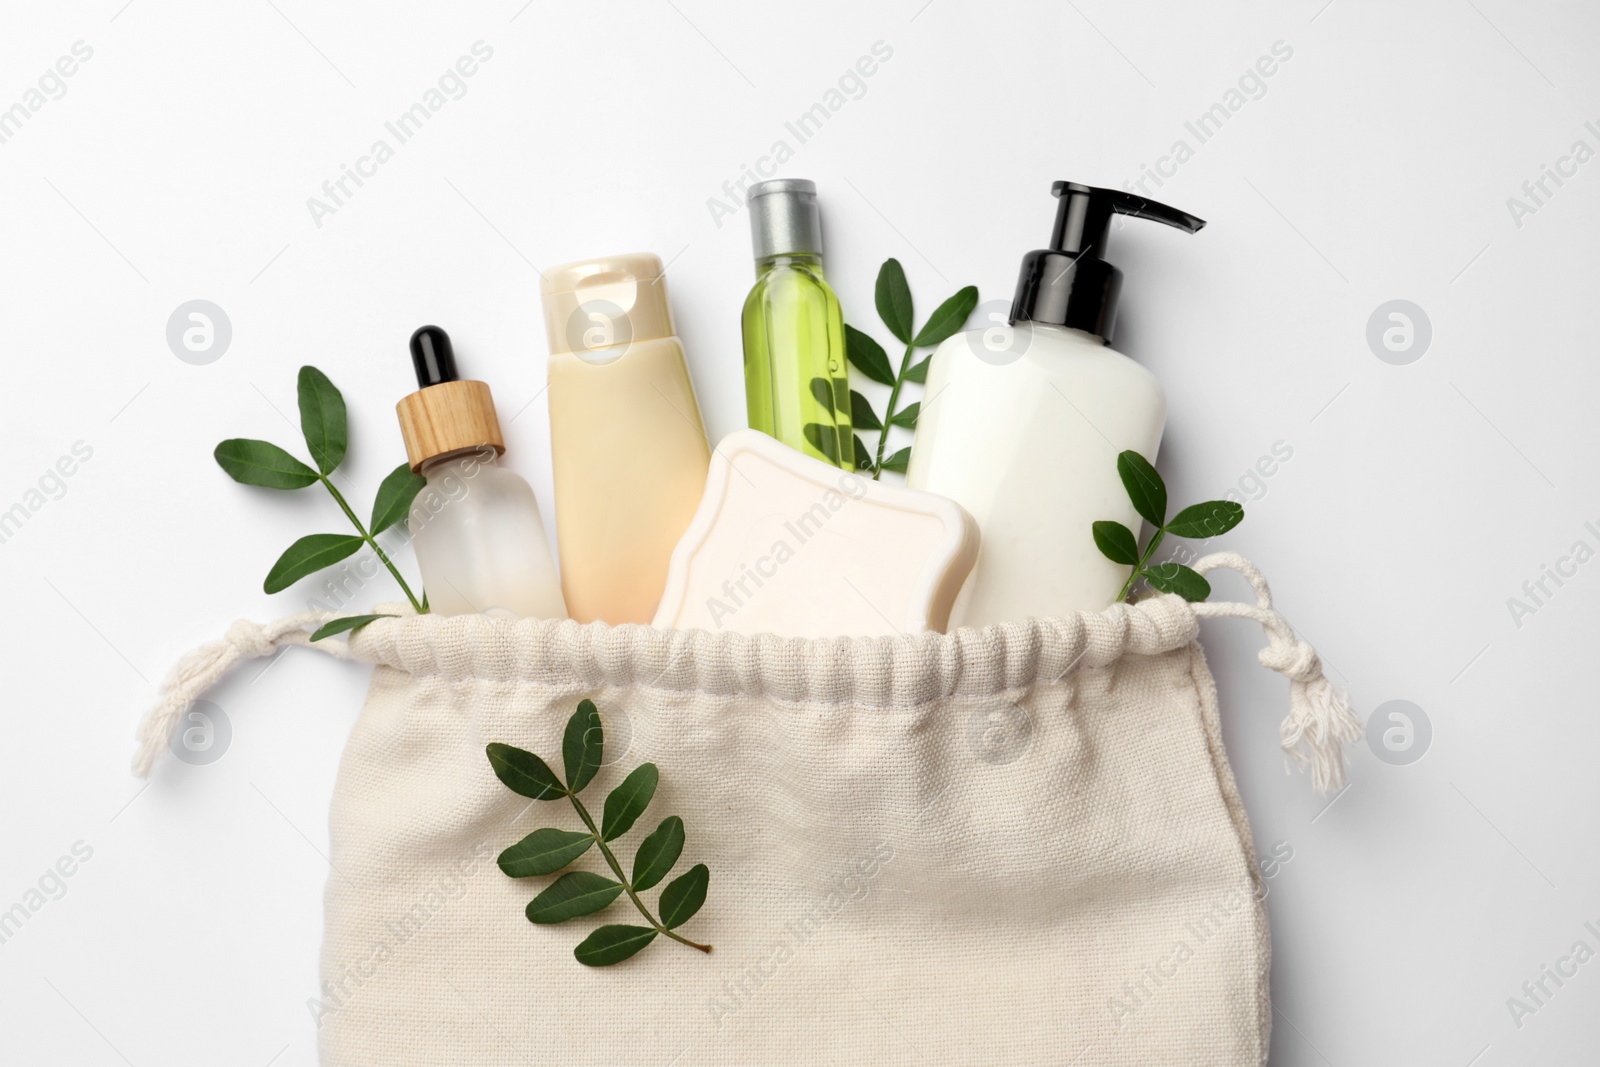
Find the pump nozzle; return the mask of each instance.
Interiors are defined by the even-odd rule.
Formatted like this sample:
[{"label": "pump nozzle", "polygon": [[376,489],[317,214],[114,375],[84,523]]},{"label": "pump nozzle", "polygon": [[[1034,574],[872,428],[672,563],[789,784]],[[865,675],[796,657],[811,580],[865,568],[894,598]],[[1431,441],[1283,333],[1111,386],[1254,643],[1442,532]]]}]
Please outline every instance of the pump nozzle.
[{"label": "pump nozzle", "polygon": [[1059,200],[1049,248],[1028,253],[1024,259],[1010,318],[1012,325],[1029,321],[1081,329],[1108,341],[1113,328],[1122,272],[1103,259],[1114,213],[1159,222],[1194,234],[1206,224],[1198,217],[1129,192],[1056,181],[1051,191]]}]

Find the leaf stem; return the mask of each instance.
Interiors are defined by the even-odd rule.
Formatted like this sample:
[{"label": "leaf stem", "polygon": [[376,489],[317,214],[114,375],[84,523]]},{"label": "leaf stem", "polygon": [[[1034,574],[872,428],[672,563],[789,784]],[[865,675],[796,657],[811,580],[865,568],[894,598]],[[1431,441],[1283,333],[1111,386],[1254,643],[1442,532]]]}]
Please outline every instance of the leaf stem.
[{"label": "leaf stem", "polygon": [[393,563],[351,508],[344,497],[327,476],[319,473],[319,479],[347,516],[358,532],[394,577],[415,610],[420,614],[428,613],[428,608],[417,600],[406,581]]},{"label": "leaf stem", "polygon": [[1125,602],[1130,594],[1140,572],[1140,566],[1136,563],[1130,570],[1130,575],[1116,597],[1116,602]]},{"label": "leaf stem", "polygon": [[638,895],[596,826],[590,814],[575,794],[570,791],[566,794],[593,837],[603,856],[634,905],[656,931],[685,945],[708,954],[713,951],[712,946],[696,943],[663,926],[652,914]]},{"label": "leaf stem", "polygon": [[880,434],[873,470],[873,479],[879,481],[887,442],[892,426],[892,421],[896,412],[896,404],[915,349],[914,343],[908,342],[902,362],[889,396],[884,421],[884,426]]},{"label": "leaf stem", "polygon": [[1146,546],[1137,563],[1131,568],[1130,575],[1116,598],[1118,602],[1125,601],[1131,593],[1134,585],[1144,571],[1146,564],[1164,539],[1166,532],[1166,526],[1157,529]]}]

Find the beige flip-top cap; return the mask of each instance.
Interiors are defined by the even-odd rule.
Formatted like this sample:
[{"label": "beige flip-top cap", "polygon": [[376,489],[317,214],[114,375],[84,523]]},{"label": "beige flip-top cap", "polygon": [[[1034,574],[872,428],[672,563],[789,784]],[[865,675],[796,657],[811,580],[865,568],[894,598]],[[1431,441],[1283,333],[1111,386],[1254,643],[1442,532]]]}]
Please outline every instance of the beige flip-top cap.
[{"label": "beige flip-top cap", "polygon": [[609,350],[635,342],[673,336],[674,332],[661,258],[649,252],[608,256],[566,264],[544,271],[541,291],[550,353],[613,355]]},{"label": "beige flip-top cap", "polygon": [[458,380],[451,343],[445,331],[434,326],[424,326],[413,335],[410,346],[419,384],[424,387],[398,401],[396,409],[411,468],[419,473],[422,465],[442,455],[493,446],[497,454],[504,454],[505,445],[488,385],[482,381]]}]

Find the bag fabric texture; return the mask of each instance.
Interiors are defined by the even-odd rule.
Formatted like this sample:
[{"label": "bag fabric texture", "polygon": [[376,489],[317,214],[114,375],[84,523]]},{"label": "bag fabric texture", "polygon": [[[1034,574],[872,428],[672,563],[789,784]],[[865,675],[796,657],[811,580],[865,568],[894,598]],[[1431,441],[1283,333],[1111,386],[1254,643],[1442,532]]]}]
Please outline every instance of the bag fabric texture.
[{"label": "bag fabric texture", "polygon": [[[1264,1064],[1270,1033],[1268,926],[1249,825],[1223,748],[1216,691],[1197,637],[1202,615],[1254,618],[1268,633],[1262,661],[1290,677],[1291,710],[1282,741],[1323,791],[1342,783],[1342,749],[1362,732],[1315,657],[1274,611],[1266,584],[1247,561],[1227,553],[1202,560],[1197,569],[1238,568],[1256,586],[1257,604],[1192,604],[1168,595],[1072,617],[891,638],[798,639],[469,616],[388,618],[311,646],[375,665],[369,695],[343,755],[332,802],[321,994],[310,1001],[324,1065],[908,1064]],[[660,767],[660,787],[640,822],[612,845],[626,871],[640,839],[670,814],[685,820],[688,841],[673,875],[705,862],[711,878],[704,908],[678,932],[715,947],[710,956],[663,938],[611,968],[583,967],[571,950],[599,924],[642,922],[625,896],[603,912],[551,926],[530,925],[523,908],[553,877],[510,879],[495,866],[498,853],[539,827],[583,828],[567,800],[528,801],[497,780],[484,753],[490,741],[518,745],[560,769],[563,727],[581,698],[598,705],[606,740],[603,768],[582,796],[597,818],[604,795],[643,761]],[[191,703],[236,661],[307,641],[308,628],[335,616],[311,613],[264,627],[245,622],[180,664],[144,725],[135,771],[147,774]],[[610,873],[593,849],[572,868]]]}]

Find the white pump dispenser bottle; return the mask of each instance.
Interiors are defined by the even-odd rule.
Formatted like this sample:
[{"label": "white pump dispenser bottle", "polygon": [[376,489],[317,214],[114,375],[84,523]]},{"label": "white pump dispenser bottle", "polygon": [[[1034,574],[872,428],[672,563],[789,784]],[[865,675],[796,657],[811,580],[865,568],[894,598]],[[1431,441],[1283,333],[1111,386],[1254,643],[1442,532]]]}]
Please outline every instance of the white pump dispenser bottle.
[{"label": "white pump dispenser bottle", "polygon": [[907,477],[909,486],[953,498],[975,518],[983,535],[977,563],[954,608],[950,626],[973,626],[1103,609],[1113,602],[1128,572],[1102,555],[1092,539],[1092,522],[1113,519],[1137,531],[1141,521],[1117,475],[1116,455],[1130,449],[1154,462],[1165,424],[1165,396],[1153,373],[1109,346],[1122,273],[1102,258],[1113,214],[1126,214],[1197,232],[1205,223],[1192,215],[1122,192],[1057,181],[1052,191],[1060,200],[1050,247],[1025,256],[1009,325],[984,327],[949,338],[933,353]]}]

